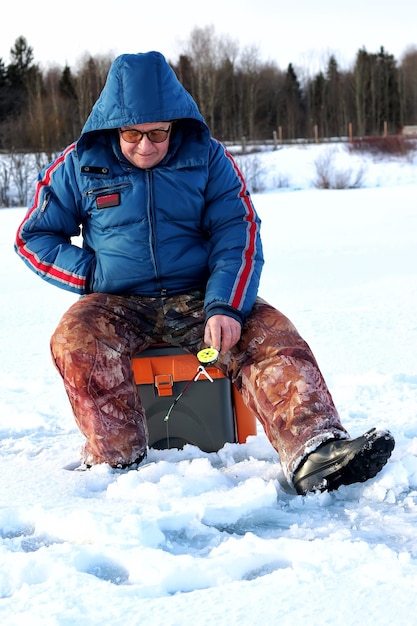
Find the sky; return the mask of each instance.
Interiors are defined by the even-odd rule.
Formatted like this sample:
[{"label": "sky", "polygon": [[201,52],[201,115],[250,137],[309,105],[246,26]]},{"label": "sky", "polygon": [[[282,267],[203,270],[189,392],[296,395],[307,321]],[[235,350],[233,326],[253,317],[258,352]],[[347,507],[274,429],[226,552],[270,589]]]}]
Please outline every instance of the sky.
[{"label": "sky", "polygon": [[[180,450],[150,450],[146,461],[137,468],[121,472],[103,464],[86,471],[67,471],[65,467],[78,461],[83,439],[76,426],[62,383],[49,357],[49,338],[63,313],[78,297],[41,281],[15,254],[11,245],[26,208],[0,209],[0,281],[3,305],[0,309],[0,620],[1,626],[142,626],[255,626],[298,626],[415,626],[417,610],[417,265],[416,154],[407,159],[374,159],[349,153],[343,145],[288,146],[241,158],[240,163],[252,188],[250,172],[256,171],[261,192],[251,196],[261,218],[266,261],[259,294],[287,314],[313,349],[346,428],[355,437],[374,426],[391,429],[397,443],[391,458],[376,478],[331,492],[297,496],[284,488],[279,458],[261,429],[244,444],[227,443],[217,452],[205,453],[192,445]],[[330,152],[333,172],[362,173],[361,188],[337,190],[315,189],[316,163]],[[181,407],[181,399],[169,420],[175,420]]]},{"label": "sky", "polygon": [[417,3],[406,0],[354,0],[338,2],[334,0],[239,0],[212,0],[204,6],[192,0],[161,1],[154,5],[138,0],[125,0],[119,4],[113,0],[103,0],[99,3],[74,0],[62,6],[51,0],[36,3],[30,0],[8,3],[7,10],[3,9],[0,30],[0,56],[7,65],[10,61],[10,50],[18,37],[24,36],[34,52],[35,61],[45,68],[52,64],[76,66],[86,52],[92,55],[129,53],[158,50],[174,63],[187,44],[191,32],[195,27],[214,26],[216,36],[225,36],[238,43],[240,49],[253,46],[258,48],[261,60],[272,60],[283,70],[290,64],[312,70],[325,66],[331,53],[335,55],[342,69],[352,66],[358,50],[364,47],[369,52],[378,52],[381,46],[399,60],[409,46],[417,46]]}]

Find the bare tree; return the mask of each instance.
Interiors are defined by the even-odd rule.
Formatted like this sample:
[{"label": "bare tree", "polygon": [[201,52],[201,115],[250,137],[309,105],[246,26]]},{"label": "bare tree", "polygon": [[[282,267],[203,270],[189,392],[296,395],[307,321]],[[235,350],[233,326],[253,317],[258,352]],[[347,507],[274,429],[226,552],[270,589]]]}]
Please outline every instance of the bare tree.
[{"label": "bare tree", "polygon": [[9,207],[11,203],[11,191],[10,168],[10,163],[8,159],[4,158],[0,158],[0,205],[3,207]]},{"label": "bare tree", "polygon": [[79,119],[80,127],[82,127],[91,110],[93,105],[99,96],[104,85],[112,60],[109,56],[95,57],[87,56],[81,66],[76,76],[75,83],[75,87],[78,104]]},{"label": "bare tree", "polygon": [[259,46],[252,45],[245,48],[240,55],[240,65],[242,76],[242,83],[244,98],[244,109],[246,114],[247,126],[247,132],[250,139],[255,139],[255,121],[259,95],[260,75],[261,64],[260,59]]},{"label": "bare tree", "polygon": [[217,37],[215,35],[213,25],[202,28],[197,27],[191,32],[189,46],[188,44],[187,54],[192,61],[193,73],[193,77],[192,92],[198,103],[202,114],[207,121],[213,133],[216,133],[215,122],[215,108],[218,96],[218,68],[220,64],[219,46]]},{"label": "bare tree", "polygon": [[406,52],[402,60],[399,70],[400,83],[401,101],[402,104],[401,109],[402,114],[401,115],[403,125],[415,125],[417,122],[417,47],[411,47]]},{"label": "bare tree", "polygon": [[16,193],[16,202],[18,206],[26,206],[33,190],[36,177],[36,171],[34,168],[33,156],[30,154],[18,153],[13,151],[9,154],[10,176],[10,182]]}]

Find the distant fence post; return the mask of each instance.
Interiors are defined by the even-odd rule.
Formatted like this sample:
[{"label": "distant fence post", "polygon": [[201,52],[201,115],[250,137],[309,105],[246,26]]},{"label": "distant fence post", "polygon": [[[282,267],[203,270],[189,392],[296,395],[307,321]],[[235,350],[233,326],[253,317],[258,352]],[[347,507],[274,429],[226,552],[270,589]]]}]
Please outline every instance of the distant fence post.
[{"label": "distant fence post", "polygon": [[384,124],[383,137],[386,138],[388,134],[388,128],[387,121],[384,121]]},{"label": "distant fence post", "polygon": [[315,143],[318,143],[318,126],[316,123],[314,126],[314,139]]},{"label": "distant fence post", "polygon": [[279,141],[282,146],[283,141],[283,137],[282,126],[279,126],[278,130],[279,136]]},{"label": "distant fence post", "polygon": [[273,150],[276,151],[277,149],[277,133],[274,129],[273,134]]},{"label": "distant fence post", "polygon": [[352,128],[352,124],[351,121],[348,125],[348,132],[349,142],[352,142],[353,140],[353,133]]},{"label": "distant fence post", "polygon": [[242,154],[245,155],[246,153],[247,144],[246,143],[246,137],[244,136],[243,135],[241,139],[242,147]]}]

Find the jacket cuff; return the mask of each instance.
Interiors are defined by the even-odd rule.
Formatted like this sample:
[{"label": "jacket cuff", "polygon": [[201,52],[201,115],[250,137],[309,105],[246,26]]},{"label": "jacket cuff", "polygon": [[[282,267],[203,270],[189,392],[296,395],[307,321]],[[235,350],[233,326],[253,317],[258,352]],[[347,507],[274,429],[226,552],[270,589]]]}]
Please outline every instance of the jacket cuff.
[{"label": "jacket cuff", "polygon": [[205,322],[206,324],[209,318],[215,315],[225,315],[234,319],[243,325],[243,317],[240,311],[228,305],[217,302],[213,302],[206,307],[206,318]]}]

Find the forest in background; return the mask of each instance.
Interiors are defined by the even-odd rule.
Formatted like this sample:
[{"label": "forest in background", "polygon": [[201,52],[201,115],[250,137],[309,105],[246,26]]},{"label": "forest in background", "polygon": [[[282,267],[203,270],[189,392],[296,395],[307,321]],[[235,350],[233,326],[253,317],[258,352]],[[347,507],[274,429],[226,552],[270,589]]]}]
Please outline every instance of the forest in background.
[{"label": "forest in background", "polygon": [[[255,46],[241,48],[237,42],[216,35],[213,26],[193,29],[187,42],[176,60],[168,59],[181,81],[195,99],[214,136],[223,141],[231,142],[273,140],[284,142],[301,140],[318,141],[336,138],[399,136],[404,126],[417,125],[417,47],[410,48],[399,61],[382,48],[376,52],[369,52],[364,48],[358,50],[352,68],[341,70],[335,57],[330,55],[325,68],[312,74],[305,68],[296,68],[290,63],[286,69],[281,69],[272,61],[261,61],[259,51]],[[10,51],[10,63],[0,59],[0,150],[4,153],[43,153],[49,159],[78,137],[93,104],[102,90],[113,56],[86,56],[76,68],[53,66],[43,71],[35,60],[33,50],[25,37],[20,36]]]}]

